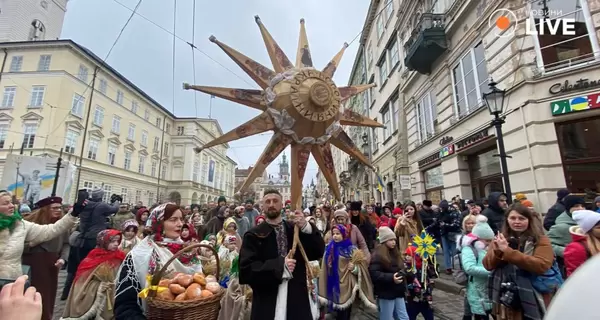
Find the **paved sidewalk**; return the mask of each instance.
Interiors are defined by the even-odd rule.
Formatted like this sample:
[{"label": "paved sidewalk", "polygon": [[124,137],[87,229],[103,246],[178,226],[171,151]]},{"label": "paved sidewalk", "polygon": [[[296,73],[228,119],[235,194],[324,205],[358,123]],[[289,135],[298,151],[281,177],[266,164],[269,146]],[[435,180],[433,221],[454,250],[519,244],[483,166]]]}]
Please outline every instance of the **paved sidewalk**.
[{"label": "paved sidewalk", "polygon": [[65,270],[61,270],[59,273],[58,283],[58,287],[55,304],[53,318],[53,320],[58,320],[62,316],[63,310],[65,306],[65,301],[60,301],[60,296],[61,296],[64,284],[67,274]]},{"label": "paved sidewalk", "polygon": [[[463,296],[436,289],[434,291],[434,300],[435,318],[445,320],[458,320],[462,319],[463,307]],[[57,297],[55,305],[53,320],[59,320],[61,316],[65,305],[65,301],[60,301],[60,297],[66,277],[66,271],[62,270],[59,274],[59,279]],[[376,312],[362,310],[358,310],[354,316],[353,314],[353,320],[375,320],[379,318]],[[421,316],[419,319],[423,319]]]}]

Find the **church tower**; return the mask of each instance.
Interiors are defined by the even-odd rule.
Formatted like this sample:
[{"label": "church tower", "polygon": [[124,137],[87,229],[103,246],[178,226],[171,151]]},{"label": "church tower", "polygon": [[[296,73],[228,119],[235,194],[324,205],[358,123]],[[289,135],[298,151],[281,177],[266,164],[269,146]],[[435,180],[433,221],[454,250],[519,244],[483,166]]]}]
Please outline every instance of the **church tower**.
[{"label": "church tower", "polygon": [[68,0],[0,0],[0,42],[17,41],[26,41],[55,40],[59,38],[62,30],[64,18],[66,13]]},{"label": "church tower", "polygon": [[291,180],[290,179],[289,166],[285,152],[284,153],[282,157],[282,160],[279,165],[280,170],[279,171],[279,175],[280,179],[287,181]]}]

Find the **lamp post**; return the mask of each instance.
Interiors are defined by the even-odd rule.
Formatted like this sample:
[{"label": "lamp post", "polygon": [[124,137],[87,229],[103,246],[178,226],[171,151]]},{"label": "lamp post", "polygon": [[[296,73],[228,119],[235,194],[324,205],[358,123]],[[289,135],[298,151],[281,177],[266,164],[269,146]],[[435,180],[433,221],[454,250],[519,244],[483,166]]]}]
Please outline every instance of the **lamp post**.
[{"label": "lamp post", "polygon": [[505,122],[504,118],[500,116],[502,114],[504,107],[504,103],[506,92],[505,90],[501,90],[496,87],[497,84],[491,78],[489,84],[490,92],[483,94],[483,98],[490,113],[494,118],[491,122],[491,125],[495,127],[499,154],[502,174],[505,192],[509,205],[512,201],[512,195],[506,159],[510,156],[506,155],[502,131],[502,126]]}]

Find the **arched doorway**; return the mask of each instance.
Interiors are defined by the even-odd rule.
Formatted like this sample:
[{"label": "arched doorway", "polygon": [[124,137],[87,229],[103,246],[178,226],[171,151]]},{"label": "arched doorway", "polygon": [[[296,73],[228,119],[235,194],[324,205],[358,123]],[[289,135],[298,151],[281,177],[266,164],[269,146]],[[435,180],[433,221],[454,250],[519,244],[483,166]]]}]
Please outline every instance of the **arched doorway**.
[{"label": "arched doorway", "polygon": [[176,191],[169,193],[169,201],[174,202],[178,205],[181,205],[181,200],[182,198],[180,193]]},{"label": "arched doorway", "polygon": [[216,204],[218,202],[218,198],[216,195],[213,200]]},{"label": "arched doorway", "polygon": [[202,194],[200,197],[199,202],[198,204],[203,205],[207,203],[206,199],[206,195]]},{"label": "arched doorway", "polygon": [[192,195],[192,204],[198,204],[198,196],[197,192],[194,192]]}]

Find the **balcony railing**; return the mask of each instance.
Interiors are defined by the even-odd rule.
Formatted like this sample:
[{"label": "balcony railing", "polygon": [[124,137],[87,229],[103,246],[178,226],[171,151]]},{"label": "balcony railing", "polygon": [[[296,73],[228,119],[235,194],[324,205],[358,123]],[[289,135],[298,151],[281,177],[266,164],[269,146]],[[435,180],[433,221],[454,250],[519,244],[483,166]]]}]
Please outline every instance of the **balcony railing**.
[{"label": "balcony railing", "polygon": [[405,64],[409,70],[414,70],[423,74],[430,74],[433,63],[447,50],[447,40],[445,32],[445,14],[425,13],[422,14],[418,23],[412,32],[411,35],[404,45],[404,49],[406,53]]}]

